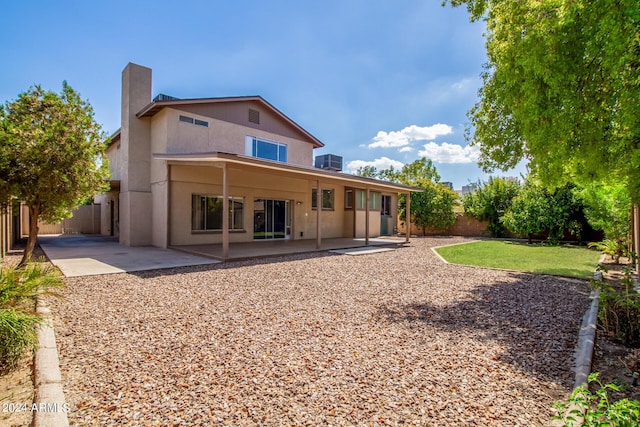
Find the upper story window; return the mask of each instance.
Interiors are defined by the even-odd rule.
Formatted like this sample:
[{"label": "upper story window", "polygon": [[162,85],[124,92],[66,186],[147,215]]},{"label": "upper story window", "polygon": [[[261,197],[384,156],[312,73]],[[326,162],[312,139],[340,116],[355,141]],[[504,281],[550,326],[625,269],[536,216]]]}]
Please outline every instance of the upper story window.
[{"label": "upper story window", "polygon": [[280,143],[267,141],[253,137],[247,135],[245,143],[246,147],[245,153],[250,156],[263,159],[276,161],[286,163],[287,161],[287,145]]},{"label": "upper story window", "polygon": [[207,127],[209,126],[209,123],[206,121],[187,116],[181,115],[179,117],[179,121],[182,122],[193,124],[200,126]]}]

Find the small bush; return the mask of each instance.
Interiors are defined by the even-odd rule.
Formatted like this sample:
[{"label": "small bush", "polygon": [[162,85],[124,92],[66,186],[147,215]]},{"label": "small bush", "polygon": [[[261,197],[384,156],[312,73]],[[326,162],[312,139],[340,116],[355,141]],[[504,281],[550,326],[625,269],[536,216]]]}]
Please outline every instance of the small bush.
[{"label": "small bush", "polygon": [[588,382],[596,385],[598,389],[594,392],[583,386],[576,388],[566,402],[557,402],[553,405],[558,415],[552,419],[563,421],[565,427],[576,427],[580,426],[589,427],[613,426],[620,427],[635,427],[640,425],[640,401],[625,399],[614,402],[609,401],[608,390],[619,391],[618,385],[610,384],[605,385],[599,380],[599,376],[597,372],[589,375]]},{"label": "small bush", "polygon": [[29,349],[34,350],[37,343],[37,338],[35,330],[35,326],[40,322],[40,318],[34,315],[30,315],[12,308],[0,309],[0,375],[4,375],[14,369],[24,353]]},{"label": "small bush", "polygon": [[621,238],[617,239],[606,239],[600,242],[592,242],[588,244],[588,247],[596,249],[606,254],[611,256],[616,264],[619,264],[621,257],[629,255],[628,246],[628,240],[625,238]]},{"label": "small bush", "polygon": [[6,374],[15,368],[17,363],[25,352],[36,347],[37,342],[36,327],[41,320],[35,313],[35,304],[38,297],[49,295],[59,296],[49,290],[62,287],[63,283],[57,271],[50,265],[42,263],[28,264],[24,269],[11,266],[0,267],[0,375]]},{"label": "small bush", "polygon": [[598,315],[600,325],[608,336],[628,347],[636,348],[640,347],[640,294],[633,289],[630,267],[624,269],[625,278],[621,281],[625,289],[618,289],[608,286],[604,286],[604,283],[597,283],[601,287],[600,298],[600,309]]},{"label": "small bush", "polygon": [[50,291],[53,288],[60,288],[64,285],[56,269],[49,264],[41,262],[27,264],[24,268],[19,268],[11,266],[0,268],[0,308],[12,307],[17,308],[24,308],[25,304],[31,302],[35,303],[38,297],[51,295],[60,296]]}]

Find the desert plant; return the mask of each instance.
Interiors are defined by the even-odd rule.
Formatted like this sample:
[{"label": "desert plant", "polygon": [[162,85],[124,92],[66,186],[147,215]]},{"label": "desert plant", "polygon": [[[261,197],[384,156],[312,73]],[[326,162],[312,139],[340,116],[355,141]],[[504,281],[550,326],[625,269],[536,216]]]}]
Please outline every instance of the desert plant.
[{"label": "desert plant", "polygon": [[615,239],[606,239],[600,242],[592,242],[588,244],[588,247],[596,249],[606,254],[611,256],[616,264],[619,264],[620,258],[629,255],[628,248],[628,241],[624,238],[619,238]]},{"label": "desert plant", "polygon": [[30,301],[35,302],[38,297],[51,295],[59,296],[50,290],[64,286],[57,271],[52,265],[40,261],[28,264],[23,268],[8,266],[0,268],[0,308],[5,308],[9,307],[20,308],[26,303]]},{"label": "desert plant", "polygon": [[37,342],[35,327],[40,321],[39,316],[27,314],[19,310],[11,308],[0,309],[0,375],[4,375],[14,369],[24,353],[30,349],[35,349]]},{"label": "desert plant", "polygon": [[597,390],[593,392],[584,386],[576,388],[566,402],[557,402],[553,405],[558,414],[552,419],[562,421],[565,427],[575,427],[579,426],[590,427],[610,426],[623,427],[639,426],[640,420],[640,401],[625,399],[611,402],[608,395],[608,390],[619,391],[619,387],[614,384],[603,384],[599,378],[599,372],[589,374],[588,382],[596,386]]},{"label": "desert plant", "polygon": [[63,283],[57,271],[50,265],[42,263],[31,263],[22,268],[18,268],[14,266],[3,266],[0,270],[0,374],[5,374],[14,369],[24,353],[28,350],[34,348],[37,342],[37,338],[35,329],[41,319],[35,313],[35,302],[38,297],[49,295],[57,295],[51,289],[63,287]]}]

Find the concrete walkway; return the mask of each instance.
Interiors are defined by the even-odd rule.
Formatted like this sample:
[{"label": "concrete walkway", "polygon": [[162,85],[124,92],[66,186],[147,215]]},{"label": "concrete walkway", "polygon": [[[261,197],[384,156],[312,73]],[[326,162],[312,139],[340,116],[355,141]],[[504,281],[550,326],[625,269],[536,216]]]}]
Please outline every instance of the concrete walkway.
[{"label": "concrete walkway", "polygon": [[174,250],[151,247],[131,247],[120,245],[116,239],[97,235],[47,235],[37,237],[40,246],[54,265],[58,267],[66,277],[72,277],[119,273],[219,263],[219,261]]}]

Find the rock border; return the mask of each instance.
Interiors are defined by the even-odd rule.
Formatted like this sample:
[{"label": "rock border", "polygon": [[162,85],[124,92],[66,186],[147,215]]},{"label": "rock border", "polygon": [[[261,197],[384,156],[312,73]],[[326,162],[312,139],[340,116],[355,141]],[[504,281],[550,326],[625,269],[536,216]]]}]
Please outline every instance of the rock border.
[{"label": "rock border", "polygon": [[53,326],[53,321],[50,310],[40,299],[37,304],[36,313],[41,316],[42,322],[37,328],[38,344],[34,360],[34,375],[35,397],[32,407],[33,419],[33,427],[65,427],[69,426],[67,414],[69,407],[65,400],[62,385],[58,354]]}]

